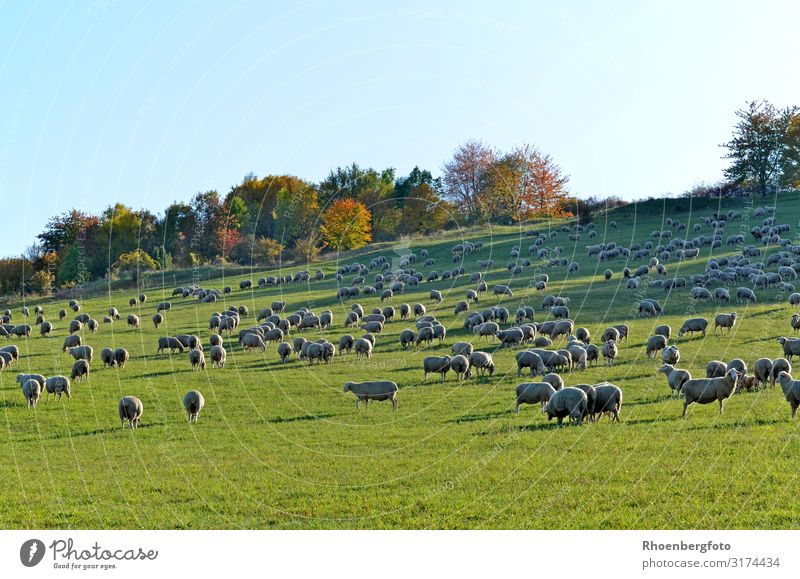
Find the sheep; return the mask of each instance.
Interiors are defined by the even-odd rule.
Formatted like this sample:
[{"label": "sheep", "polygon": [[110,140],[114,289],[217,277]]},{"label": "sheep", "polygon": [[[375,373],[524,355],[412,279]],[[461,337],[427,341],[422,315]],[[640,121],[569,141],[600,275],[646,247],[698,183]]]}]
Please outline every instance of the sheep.
[{"label": "sheep", "polygon": [[519,413],[520,406],[523,404],[533,404],[540,403],[543,410],[545,405],[557,391],[548,383],[544,382],[520,383],[516,389],[516,396],[515,413]]},{"label": "sheep", "polygon": [[380,336],[382,334],[384,327],[383,323],[376,321],[370,321],[361,324],[360,328],[368,332],[376,334]]},{"label": "sheep", "polygon": [[192,370],[205,370],[205,359],[204,354],[202,350],[194,349],[190,350],[188,355]]},{"label": "sheep", "polygon": [[133,328],[139,328],[140,326],[140,321],[138,316],[131,314],[127,316],[127,325]]},{"label": "sheep", "polygon": [[575,331],[575,336],[578,340],[587,345],[591,342],[591,337],[590,333],[588,329],[583,327],[578,327]]},{"label": "sheep", "polygon": [[615,341],[613,340],[609,340],[604,342],[602,348],[602,354],[605,361],[608,366],[613,366],[615,358],[618,356],[619,351]]},{"label": "sheep", "polygon": [[654,335],[649,337],[646,346],[646,356],[651,359],[654,359],[656,354],[667,346],[667,337],[660,335]]},{"label": "sheep", "polygon": [[451,352],[455,355],[459,355],[469,356],[473,352],[474,348],[472,344],[468,342],[455,342],[451,348]]},{"label": "sheep", "polygon": [[210,349],[210,356],[212,364],[212,368],[216,366],[218,368],[224,368],[226,361],[227,354],[225,348],[221,345],[216,346],[212,346]]},{"label": "sheep", "polygon": [[369,359],[371,357],[373,348],[373,343],[363,337],[361,337],[354,342],[353,348],[358,358],[365,357]]},{"label": "sheep", "polygon": [[753,370],[759,386],[766,388],[772,374],[773,363],[771,359],[767,358],[760,358],[755,361]]},{"label": "sheep", "polygon": [[72,320],[69,324],[68,330],[69,334],[75,334],[81,332],[83,325],[79,320]]},{"label": "sheep", "polygon": [[685,382],[691,379],[691,374],[687,371],[682,369],[678,369],[669,364],[664,364],[657,372],[665,374],[668,386],[670,387],[673,394],[679,394]]},{"label": "sheep", "polygon": [[691,379],[686,381],[683,385],[682,390],[684,397],[683,413],[682,415],[685,419],[688,406],[693,403],[706,404],[719,400],[719,414],[722,415],[724,411],[724,403],[734,392],[740,376],[736,369],[728,369],[724,377],[720,377],[701,379]]},{"label": "sheep", "polygon": [[205,401],[203,395],[198,391],[192,390],[187,392],[183,398],[183,406],[187,413],[188,423],[197,422],[200,412],[204,406]]},{"label": "sheep", "polygon": [[578,425],[582,424],[583,418],[586,413],[588,402],[586,393],[579,388],[571,387],[567,387],[556,391],[550,398],[545,405],[543,411],[548,415],[548,419],[557,418],[558,426],[562,425],[564,417],[569,417],[570,421],[575,421]]},{"label": "sheep", "polygon": [[459,381],[463,379],[469,370],[470,367],[468,358],[464,355],[458,354],[451,358],[450,367],[456,375]]},{"label": "sheep", "polygon": [[688,333],[701,332],[702,336],[705,337],[708,324],[708,319],[697,317],[699,318],[690,318],[685,320],[678,333],[678,337],[681,337]]},{"label": "sheep", "polygon": [[592,421],[596,421],[606,413],[611,413],[611,421],[619,422],[619,413],[621,409],[622,399],[622,392],[620,388],[608,382],[605,382],[594,385],[595,397],[595,402],[593,411],[590,416]]},{"label": "sheep", "polygon": [[524,333],[519,327],[514,327],[498,332],[496,336],[500,339],[500,347],[517,347],[521,345],[524,339]]},{"label": "sheep", "polygon": [[84,377],[88,378],[89,374],[89,362],[86,360],[76,360],[72,366],[71,375],[71,380],[77,380],[82,381]]},{"label": "sheep", "polygon": [[154,326],[155,329],[159,329],[161,324],[164,322],[164,318],[162,314],[158,313],[157,313],[152,316],[152,322]]},{"label": "sheep", "polygon": [[500,329],[498,324],[494,322],[485,322],[473,328],[473,333],[480,337],[496,337]]},{"label": "sheep", "polygon": [[518,369],[518,376],[520,376],[523,368],[529,368],[531,377],[539,374],[544,375],[547,371],[540,355],[535,352],[529,351],[523,351],[516,354],[516,358]]},{"label": "sheep", "polygon": [[742,359],[736,358],[727,363],[727,369],[733,368],[737,370],[741,376],[747,374],[747,365]]},{"label": "sheep", "polygon": [[[255,333],[246,333],[240,337],[239,343],[243,350],[248,350],[251,348],[255,348],[259,349],[263,352],[267,351],[264,339],[259,334]],[[281,338],[283,337],[281,334]]]},{"label": "sheep", "polygon": [[43,321],[40,327],[40,335],[43,336],[47,336],[52,332],[53,328],[52,324],[48,321]]},{"label": "sheep", "polygon": [[478,374],[483,375],[488,371],[489,375],[492,376],[495,370],[495,366],[491,354],[480,351],[473,351],[468,358],[469,362],[469,368],[466,374],[466,379],[471,377],[473,367],[477,368]]},{"label": "sheep", "polygon": [[776,380],[780,386],[786,399],[790,406],[792,414],[792,419],[796,418],[797,409],[800,404],[800,381],[793,380],[790,374],[782,370],[777,377]]},{"label": "sheep", "polygon": [[445,356],[443,357],[426,357],[423,361],[424,380],[426,378],[428,373],[440,373],[443,382],[446,374],[451,368],[451,356]]},{"label": "sheep", "polygon": [[795,355],[800,356],[800,339],[794,338],[779,337],[778,342],[782,345],[784,353],[787,359],[788,359],[790,363]]},{"label": "sheep", "polygon": [[399,337],[400,344],[403,349],[407,349],[410,345],[414,343],[416,336],[413,330],[409,329],[406,329],[400,332]]},{"label": "sheep", "polygon": [[792,306],[796,306],[800,305],[800,293],[795,292],[790,295],[788,299],[788,303]]},{"label": "sheep", "polygon": [[790,320],[790,325],[794,332],[797,332],[800,328],[800,314],[795,313]]},{"label": "sheep", "polygon": [[29,379],[22,384],[22,391],[27,403],[27,408],[35,408],[41,396],[42,387],[40,382],[33,379]]},{"label": "sheep", "polygon": [[220,345],[224,344],[223,343],[223,337],[218,334],[212,334],[210,337],[209,341],[211,346]]},{"label": "sheep", "polygon": [[370,400],[380,401],[391,400],[392,406],[392,411],[396,411],[397,407],[397,393],[399,389],[396,383],[391,381],[369,381],[365,382],[346,382],[343,388],[343,392],[352,392],[356,397],[356,407],[358,410],[360,401],[364,401],[367,408]]},{"label": "sheep", "polygon": [[76,360],[86,360],[90,363],[93,359],[93,347],[86,345],[74,347],[69,349],[69,354]]},{"label": "sheep", "polygon": [[718,328],[727,328],[729,333],[734,325],[735,325],[737,317],[737,312],[731,313],[723,313],[715,315],[715,321],[714,332],[715,334]]},{"label": "sheep", "polygon": [[780,372],[784,371],[790,374],[792,369],[791,364],[787,359],[783,358],[780,358],[773,360],[773,364],[771,376],[771,386],[775,386],[776,379]]},{"label": "sheep", "polygon": [[711,378],[722,377],[726,375],[728,368],[726,363],[717,360],[713,360],[708,363],[706,369],[706,377]]},{"label": "sheep", "polygon": [[614,340],[618,342],[627,341],[629,334],[629,327],[625,324],[619,324],[611,327],[615,329],[619,332],[619,340]]},{"label": "sheep", "polygon": [[620,342],[620,331],[613,327],[608,327],[603,333],[601,337],[601,342],[606,342],[612,340],[616,342]]},{"label": "sheep", "polygon": [[132,429],[136,429],[143,413],[143,404],[139,398],[132,396],[125,396],[119,399],[118,412],[122,425],[123,430],[124,429],[127,421],[128,426]]},{"label": "sheep", "polygon": [[125,348],[119,347],[114,352],[114,357],[116,364],[119,368],[123,369],[130,358],[129,353]]},{"label": "sheep", "polygon": [[755,293],[751,289],[744,287],[739,287],[736,291],[737,303],[741,303],[743,301],[754,302],[758,302]]},{"label": "sheep", "polygon": [[158,339],[158,346],[157,350],[156,355],[160,354],[164,349],[169,349],[171,355],[176,350],[180,353],[184,353],[184,347],[182,343],[176,338],[172,337],[162,337]]},{"label": "sheep", "polygon": [[437,290],[431,290],[430,295],[430,299],[435,302],[439,303],[443,301],[443,298],[441,292]]},{"label": "sheep", "polygon": [[113,367],[116,363],[114,356],[114,351],[110,348],[104,348],[100,353],[100,358],[103,364],[103,368],[109,367]]},{"label": "sheep", "polygon": [[[48,400],[51,393],[61,401],[62,395],[66,394],[68,400],[71,400],[71,388],[70,379],[64,376],[54,376],[47,379],[44,384],[44,389],[47,393],[46,400]],[[73,374],[75,373],[73,367]]]},{"label": "sheep", "polygon": [[656,326],[653,332],[654,335],[661,335],[665,337],[669,340],[672,331],[671,326],[664,324],[666,325],[662,325]]},{"label": "sheep", "polygon": [[493,294],[496,296],[502,296],[513,297],[513,293],[509,286],[505,285],[498,284],[493,287]]},{"label": "sheep", "polygon": [[671,345],[662,350],[662,363],[675,366],[679,362],[680,358],[680,354],[678,349],[675,345]]}]

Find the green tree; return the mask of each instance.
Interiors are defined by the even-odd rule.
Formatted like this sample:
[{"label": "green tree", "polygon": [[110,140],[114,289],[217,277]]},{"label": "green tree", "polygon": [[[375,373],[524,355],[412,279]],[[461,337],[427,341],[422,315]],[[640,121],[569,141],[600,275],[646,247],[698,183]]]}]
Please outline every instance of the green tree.
[{"label": "green tree", "polygon": [[397,230],[398,234],[430,233],[444,229],[454,208],[447,202],[442,200],[430,184],[422,182],[411,190],[405,199],[400,221]]},{"label": "green tree", "polygon": [[147,271],[154,271],[158,269],[158,263],[149,255],[139,248],[131,252],[121,254],[113,267],[115,271],[129,274],[133,281],[138,281],[142,272]]},{"label": "green tree", "polygon": [[753,184],[765,199],[770,188],[784,181],[786,177],[792,174],[792,160],[797,158],[800,145],[795,127],[797,122],[798,108],[793,106],[780,110],[767,101],[751,101],[746,108],[735,111],[739,120],[734,129],[732,139],[723,145],[729,151],[724,157],[732,162],[724,171],[726,178],[737,184]]},{"label": "green tree", "polygon": [[30,290],[37,293],[42,296],[46,296],[49,295],[54,281],[54,276],[49,272],[45,270],[40,270],[32,273],[27,282]]}]

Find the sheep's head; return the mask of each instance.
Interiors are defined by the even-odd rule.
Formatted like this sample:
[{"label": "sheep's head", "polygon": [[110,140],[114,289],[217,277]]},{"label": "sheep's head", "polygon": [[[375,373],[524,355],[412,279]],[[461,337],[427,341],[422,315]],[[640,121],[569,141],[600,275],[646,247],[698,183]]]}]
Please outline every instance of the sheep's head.
[{"label": "sheep's head", "polygon": [[780,337],[779,336],[778,341],[781,345],[785,345],[786,341],[787,341],[786,337]]},{"label": "sheep's head", "polygon": [[670,373],[674,370],[674,366],[673,366],[669,364],[665,364],[657,370],[659,371],[657,372],[662,373],[668,374]]},{"label": "sheep's head", "polygon": [[776,379],[779,383],[783,383],[793,379],[792,378],[791,376],[788,372],[784,371],[781,371],[776,378]]}]

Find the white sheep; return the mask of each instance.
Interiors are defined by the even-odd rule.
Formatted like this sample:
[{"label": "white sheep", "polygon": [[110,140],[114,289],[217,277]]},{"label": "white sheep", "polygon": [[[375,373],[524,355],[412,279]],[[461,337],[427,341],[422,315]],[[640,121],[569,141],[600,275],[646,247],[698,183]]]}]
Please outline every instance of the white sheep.
[{"label": "white sheep", "polygon": [[187,413],[189,423],[197,422],[200,412],[204,406],[205,401],[203,395],[198,391],[192,390],[187,392],[183,399],[183,405]]}]

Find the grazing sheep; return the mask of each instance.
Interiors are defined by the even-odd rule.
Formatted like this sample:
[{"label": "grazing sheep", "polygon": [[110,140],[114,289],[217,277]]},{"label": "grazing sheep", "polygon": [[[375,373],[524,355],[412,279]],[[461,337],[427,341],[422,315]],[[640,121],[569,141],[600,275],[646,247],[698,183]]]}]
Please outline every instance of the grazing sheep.
[{"label": "grazing sheep", "polygon": [[737,303],[741,303],[743,301],[754,302],[758,302],[755,293],[751,289],[743,287],[738,287],[736,293]]},{"label": "grazing sheep", "polygon": [[516,396],[515,413],[519,413],[519,409],[522,404],[533,404],[540,403],[543,410],[545,405],[556,391],[549,383],[544,382],[520,383],[516,389]]},{"label": "grazing sheep", "polygon": [[358,358],[365,357],[369,359],[372,354],[373,346],[372,342],[363,337],[362,337],[354,341],[353,349]]},{"label": "grazing sheep", "polygon": [[713,360],[708,363],[706,369],[706,377],[711,378],[722,377],[726,375],[728,368],[726,363],[717,360]]},{"label": "grazing sheep", "polygon": [[451,359],[450,363],[450,367],[456,375],[459,381],[464,379],[470,367],[468,358],[464,355],[458,354]]},{"label": "grazing sheep", "polygon": [[27,403],[27,408],[35,408],[39,399],[41,398],[42,387],[40,382],[33,379],[29,379],[22,384],[22,391]]},{"label": "grazing sheep", "polygon": [[742,359],[736,358],[727,363],[727,368],[728,370],[732,368],[737,370],[737,372],[741,375],[747,374],[747,365]]},{"label": "grazing sheep", "polygon": [[704,318],[692,318],[685,320],[678,333],[678,337],[681,337],[688,333],[701,332],[702,336],[705,337],[708,324],[708,320]]},{"label": "grazing sheep", "polygon": [[777,341],[782,345],[784,354],[790,363],[794,356],[800,356],[800,339],[796,338],[792,338],[780,337]]},{"label": "grazing sheep", "polygon": [[584,344],[588,345],[591,341],[591,337],[590,333],[588,329],[584,327],[578,327],[575,331],[575,336],[578,340]]},{"label": "grazing sheep", "polygon": [[138,316],[131,314],[127,316],[127,325],[133,328],[139,328],[140,326],[140,321]]},{"label": "grazing sheep", "polygon": [[69,334],[75,334],[81,332],[83,325],[79,320],[72,320],[69,324],[68,330]]},{"label": "grazing sheep", "polygon": [[72,366],[71,375],[71,380],[77,380],[82,381],[84,377],[88,378],[89,374],[89,362],[86,360],[76,360]]},{"label": "grazing sheep", "polygon": [[625,324],[619,324],[611,327],[615,329],[619,332],[619,340],[614,340],[619,342],[628,340],[629,334],[629,327]]},{"label": "grazing sheep", "polygon": [[569,417],[570,421],[574,421],[580,426],[587,411],[588,400],[585,392],[579,388],[571,387],[566,387],[556,391],[545,404],[544,411],[548,415],[548,419],[557,418],[558,426],[562,425],[564,417]]},{"label": "grazing sheep", "polygon": [[613,327],[608,327],[603,333],[601,337],[601,342],[606,342],[612,340],[616,342],[620,342],[620,334],[619,330]]},{"label": "grazing sheep", "polygon": [[116,364],[119,368],[123,369],[129,360],[130,356],[128,351],[124,348],[119,347],[114,352],[114,357]]},{"label": "grazing sheep", "polygon": [[184,353],[184,346],[177,338],[171,337],[162,337],[158,339],[158,346],[156,354],[160,354],[164,349],[169,349],[171,355],[176,350],[180,353]]},{"label": "grazing sheep", "polygon": [[426,378],[428,373],[440,373],[443,382],[446,374],[451,368],[451,356],[445,356],[443,357],[426,357],[423,361],[424,380]]},{"label": "grazing sheep", "polygon": [[[259,349],[263,352],[267,351],[264,339],[259,334],[255,333],[246,333],[240,337],[239,344],[245,351],[251,348],[255,348]],[[281,338],[283,337],[281,333]]]},{"label": "grazing sheep", "polygon": [[205,401],[203,395],[198,391],[192,390],[187,392],[183,398],[183,405],[187,413],[188,423],[197,422],[200,412],[204,406]]},{"label": "grazing sheep", "polygon": [[210,344],[211,346],[222,345],[223,343],[223,337],[218,334],[212,334],[210,337]]},{"label": "grazing sheep", "polygon": [[506,285],[495,285],[493,288],[493,294],[496,296],[502,296],[513,297],[513,293],[510,288]]},{"label": "grazing sheep", "polygon": [[665,348],[662,352],[662,363],[669,365],[675,365],[679,362],[680,358],[680,354],[678,349],[676,345],[672,345]]},{"label": "grazing sheep", "polygon": [[[292,345],[287,342],[280,342],[277,347],[277,352],[280,358],[282,363],[284,363],[290,358],[293,351]],[[341,349],[341,341],[340,343],[340,351]]]},{"label": "grazing sheep", "polygon": [[523,368],[529,368],[531,377],[539,374],[544,375],[546,372],[546,368],[540,355],[535,352],[529,351],[524,351],[516,353],[516,358],[518,369],[518,376],[520,376]]},{"label": "grazing sheep", "polygon": [[391,400],[393,412],[397,407],[397,393],[399,389],[396,383],[389,381],[369,381],[365,382],[346,382],[343,388],[343,392],[352,392],[356,397],[356,407],[358,410],[360,401],[364,401],[367,408],[370,400],[380,401]]},{"label": "grazing sheep", "polygon": [[667,337],[660,335],[654,335],[649,337],[646,346],[646,356],[651,359],[654,359],[656,354],[660,351],[667,347]]},{"label": "grazing sheep", "polygon": [[619,353],[619,350],[614,340],[609,340],[604,342],[602,348],[602,354],[605,361],[608,366],[613,366],[615,360]]},{"label": "grazing sheep", "polygon": [[205,370],[205,359],[204,354],[202,350],[193,349],[189,351],[189,359],[191,366],[192,370]]},{"label": "grazing sheep", "polygon": [[609,413],[611,416],[611,421],[619,422],[619,413],[621,409],[622,399],[622,392],[620,388],[608,382],[605,382],[594,385],[595,397],[594,410],[590,414],[591,421],[598,421],[604,414]]},{"label": "grazing sheep", "polygon": [[667,338],[668,341],[671,336],[671,326],[667,325],[660,325],[655,327],[653,334],[656,335],[661,335]]},{"label": "grazing sheep", "polygon": [[495,370],[495,366],[491,354],[480,351],[473,351],[468,358],[469,362],[469,368],[466,374],[466,378],[470,378],[472,374],[472,367],[477,368],[478,374],[483,375],[488,371],[489,375],[492,376]]},{"label": "grazing sheep", "polygon": [[124,430],[127,421],[128,426],[133,429],[137,428],[143,412],[143,406],[141,400],[133,396],[125,396],[120,398],[118,406],[118,413]]},{"label": "grazing sheep", "polygon": [[90,363],[93,359],[93,347],[86,345],[74,347],[69,349],[69,354],[76,360],[86,360]]},{"label": "grazing sheep", "polygon": [[[44,389],[47,393],[46,400],[48,400],[51,393],[60,401],[63,395],[66,394],[68,400],[71,400],[71,388],[70,379],[64,376],[54,376],[45,380]],[[73,367],[73,374],[75,373],[75,369]]]},{"label": "grazing sheep", "polygon": [[737,312],[731,313],[723,313],[715,315],[715,321],[714,332],[715,334],[718,328],[727,328],[730,332],[733,326],[735,325],[737,317]]},{"label": "grazing sheep", "polygon": [[792,414],[792,419],[796,418],[797,409],[800,404],[800,381],[793,380],[790,374],[782,370],[775,379],[780,386],[786,399],[790,406]]},{"label": "grazing sheep", "polygon": [[164,322],[164,318],[162,314],[158,313],[157,313],[152,316],[152,321],[155,329],[159,329],[161,324]]},{"label": "grazing sheep", "polygon": [[110,348],[104,348],[100,353],[100,358],[102,362],[104,368],[109,367],[113,367],[116,363],[114,355],[114,351]]},{"label": "grazing sheep", "polygon": [[212,364],[212,368],[216,367],[219,368],[224,368],[226,362],[226,358],[227,354],[225,348],[221,345],[216,346],[212,346],[210,349],[210,356]]},{"label": "grazing sheep", "polygon": [[792,369],[791,364],[787,359],[783,358],[779,358],[774,360],[773,359],[773,364],[771,376],[771,385],[774,386],[776,381],[777,376],[782,372],[786,372],[790,374]]},{"label": "grazing sheep", "polygon": [[691,379],[686,381],[683,385],[682,390],[684,397],[683,413],[682,415],[685,419],[688,406],[693,403],[706,404],[719,400],[719,415],[723,414],[725,400],[731,397],[735,390],[739,377],[738,372],[734,369],[729,369],[723,377],[719,377],[702,379]]},{"label": "grazing sheep", "polygon": [[43,321],[40,327],[40,335],[43,336],[47,336],[52,332],[53,328],[52,324],[51,323],[47,321]]},{"label": "grazing sheep", "polygon": [[753,372],[760,386],[766,387],[772,375],[773,361],[768,358],[759,358],[754,364]]},{"label": "grazing sheep", "polygon": [[669,364],[665,364],[657,371],[660,373],[664,373],[669,387],[670,387],[673,394],[679,394],[683,385],[686,381],[691,379],[691,374],[687,371],[682,369],[678,369]]}]

